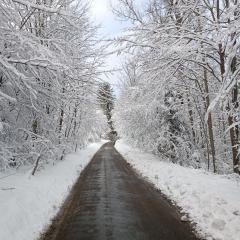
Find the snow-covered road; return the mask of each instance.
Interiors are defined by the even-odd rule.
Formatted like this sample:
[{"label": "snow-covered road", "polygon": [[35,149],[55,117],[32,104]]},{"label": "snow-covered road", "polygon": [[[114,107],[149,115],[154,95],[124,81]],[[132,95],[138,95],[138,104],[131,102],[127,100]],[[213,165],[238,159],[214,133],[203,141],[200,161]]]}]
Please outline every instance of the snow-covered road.
[{"label": "snow-covered road", "polygon": [[154,189],[153,186],[139,177],[119,153],[118,153],[111,142],[104,145],[94,156],[91,162],[83,172],[73,189],[68,199],[55,220],[43,238],[45,240],[143,240],[198,240],[193,233],[190,225],[182,221],[178,210],[167,201],[164,196]]},{"label": "snow-covered road", "polygon": [[[205,239],[210,240],[238,240],[240,235],[240,178],[236,175],[216,175],[205,171],[182,167],[162,160],[152,154],[144,153],[127,145],[122,140],[116,142],[116,148],[134,168],[159,189],[171,200],[182,209],[183,216],[182,220],[188,220],[195,224],[196,232]],[[60,162],[54,166],[49,166],[34,177],[31,176],[31,170],[22,170],[11,176],[6,177],[9,173],[0,174],[0,239],[7,240],[32,240],[37,238],[39,234],[57,212],[80,173],[85,167],[103,143],[92,144],[87,148],[76,153],[68,155],[65,161]]]}]

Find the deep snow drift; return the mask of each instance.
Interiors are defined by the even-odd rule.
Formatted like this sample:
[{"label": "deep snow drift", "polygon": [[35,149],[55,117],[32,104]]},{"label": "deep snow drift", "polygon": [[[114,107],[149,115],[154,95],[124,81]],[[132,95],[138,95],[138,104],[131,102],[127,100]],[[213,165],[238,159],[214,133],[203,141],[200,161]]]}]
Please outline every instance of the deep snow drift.
[{"label": "deep snow drift", "polygon": [[80,150],[76,153],[67,155],[65,160],[56,164],[55,166],[47,166],[46,169],[36,173],[36,176],[31,176],[31,170],[20,171],[13,175],[7,176],[9,173],[0,174],[0,240],[32,240],[37,238],[43,229],[55,215],[81,172],[104,142],[91,144],[85,149]]},{"label": "deep snow drift", "polygon": [[235,240],[240,239],[240,180],[239,176],[233,175],[216,175],[202,170],[198,170],[184,167],[164,161],[161,161],[158,157],[151,154],[141,152],[139,149],[134,149],[123,143],[125,142],[121,140],[116,143],[117,149],[134,168],[151,182],[159,189],[170,199],[182,209],[183,217],[182,216],[183,221],[188,220],[196,224],[195,228],[198,234],[202,237],[208,240]]}]

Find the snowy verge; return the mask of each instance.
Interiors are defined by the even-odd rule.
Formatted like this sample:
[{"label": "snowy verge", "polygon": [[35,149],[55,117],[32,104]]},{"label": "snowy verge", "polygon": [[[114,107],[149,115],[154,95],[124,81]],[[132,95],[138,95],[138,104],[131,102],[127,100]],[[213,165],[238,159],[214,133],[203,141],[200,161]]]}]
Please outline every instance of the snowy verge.
[{"label": "snowy verge", "polygon": [[216,175],[202,170],[198,170],[184,167],[164,161],[161,161],[158,157],[151,154],[141,152],[139,149],[135,149],[125,144],[123,140],[116,141],[115,147],[135,169],[152,183],[166,195],[171,200],[182,209],[183,217],[194,223],[197,233],[202,237],[208,240],[233,240],[240,239],[240,180],[239,176],[233,175]]},{"label": "snowy verge", "polygon": [[6,177],[6,174],[0,173],[0,239],[5,240],[30,240],[37,239],[40,233],[43,229],[57,213],[61,205],[81,172],[89,162],[98,149],[103,145],[104,141],[103,142],[90,144],[87,148],[80,150],[76,153],[67,155],[64,161],[58,163],[54,166],[47,165],[45,169],[36,173],[36,176],[31,176],[31,170],[22,170],[11,176]]}]

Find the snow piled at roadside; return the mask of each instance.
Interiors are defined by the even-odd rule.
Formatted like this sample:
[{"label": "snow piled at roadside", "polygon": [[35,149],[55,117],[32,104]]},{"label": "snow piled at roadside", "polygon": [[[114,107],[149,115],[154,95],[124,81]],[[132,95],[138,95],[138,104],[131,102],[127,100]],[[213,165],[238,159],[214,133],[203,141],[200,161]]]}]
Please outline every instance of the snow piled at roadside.
[{"label": "snow piled at roadside", "polygon": [[46,169],[36,173],[36,176],[31,176],[31,170],[22,170],[11,176],[6,177],[6,174],[0,173],[0,240],[30,240],[37,239],[40,233],[57,213],[59,208],[68,194],[71,188],[82,171],[94,155],[104,142],[90,144],[85,150],[80,150],[76,153],[67,155],[65,160],[56,164],[55,166],[47,166]]},{"label": "snow piled at roadside", "polygon": [[134,149],[125,144],[121,139],[116,144],[116,148],[134,168],[151,182],[159,189],[170,199],[182,209],[182,213],[192,222],[196,224],[196,230],[200,236],[208,240],[235,240],[240,239],[240,178],[235,175],[217,175],[203,171],[184,167],[164,161],[161,161],[158,157],[151,154],[141,152],[139,149]]}]

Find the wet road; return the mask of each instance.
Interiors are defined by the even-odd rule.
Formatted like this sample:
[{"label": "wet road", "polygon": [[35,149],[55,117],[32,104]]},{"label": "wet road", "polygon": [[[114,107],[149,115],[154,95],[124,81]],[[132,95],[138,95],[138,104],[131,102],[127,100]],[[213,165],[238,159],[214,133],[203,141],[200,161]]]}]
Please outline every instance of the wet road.
[{"label": "wet road", "polygon": [[46,240],[142,240],[190,240],[197,239],[191,231],[190,226],[180,220],[180,216],[175,208],[171,206],[165,198],[148,183],[139,177],[116,150],[112,143],[107,143],[96,153],[91,162],[81,175],[65,205],[43,239]]}]

